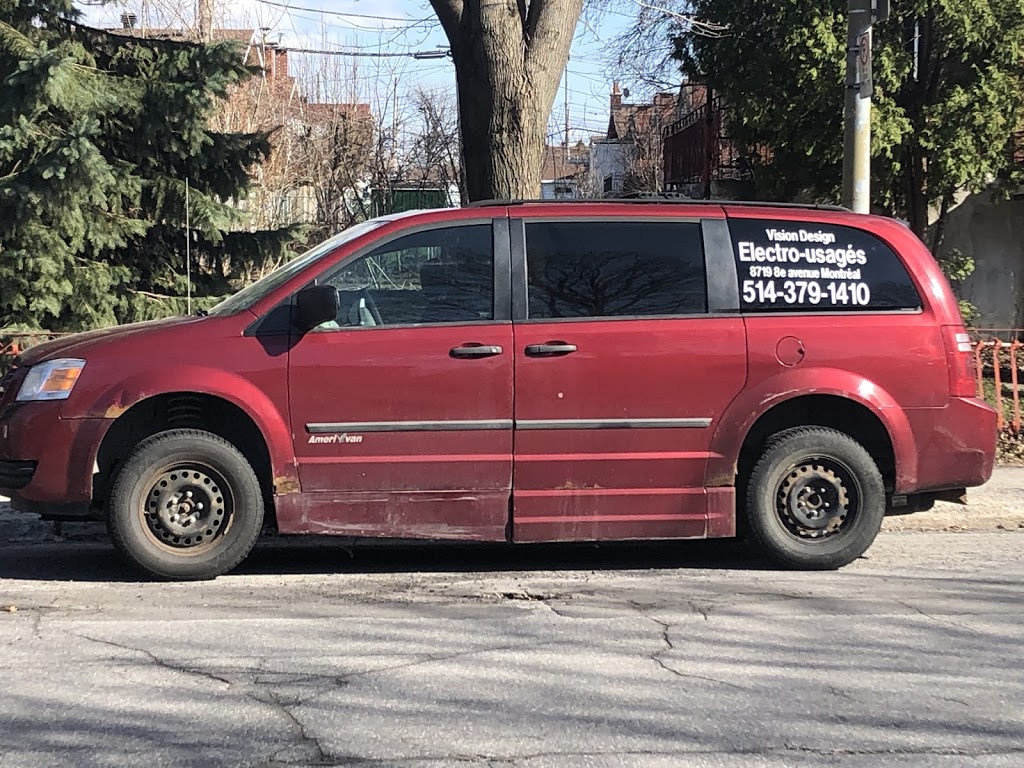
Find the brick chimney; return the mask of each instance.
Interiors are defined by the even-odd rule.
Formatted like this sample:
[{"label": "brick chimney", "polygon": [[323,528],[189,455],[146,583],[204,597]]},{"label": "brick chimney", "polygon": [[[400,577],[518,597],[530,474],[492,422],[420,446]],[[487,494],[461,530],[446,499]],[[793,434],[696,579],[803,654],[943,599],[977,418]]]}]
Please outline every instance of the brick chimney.
[{"label": "brick chimney", "polygon": [[613,86],[610,101],[610,106],[612,111],[615,111],[621,108],[622,102],[622,96],[618,81],[613,81]]},{"label": "brick chimney", "polygon": [[275,70],[275,78],[281,80],[287,80],[289,76],[287,49],[274,48]]}]

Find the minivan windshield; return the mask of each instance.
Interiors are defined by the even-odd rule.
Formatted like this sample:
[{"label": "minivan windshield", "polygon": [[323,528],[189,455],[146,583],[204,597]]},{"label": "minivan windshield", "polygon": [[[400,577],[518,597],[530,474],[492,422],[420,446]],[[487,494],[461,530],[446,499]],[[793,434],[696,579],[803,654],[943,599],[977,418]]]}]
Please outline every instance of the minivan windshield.
[{"label": "minivan windshield", "polygon": [[339,247],[385,224],[391,220],[378,218],[355,225],[315,246],[298,257],[227,298],[210,309],[208,314],[214,316],[228,316],[248,308],[275,290],[297,274],[331,253]]}]

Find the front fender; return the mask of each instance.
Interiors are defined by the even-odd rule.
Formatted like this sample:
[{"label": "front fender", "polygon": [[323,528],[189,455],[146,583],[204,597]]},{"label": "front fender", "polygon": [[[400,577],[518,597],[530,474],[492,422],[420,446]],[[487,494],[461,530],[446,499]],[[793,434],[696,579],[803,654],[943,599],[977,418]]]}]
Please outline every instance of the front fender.
[{"label": "front fender", "polygon": [[808,395],[830,395],[853,401],[867,408],[880,419],[892,443],[896,467],[896,489],[914,486],[918,473],[917,446],[909,421],[904,411],[890,394],[876,383],[864,377],[845,370],[818,367],[783,371],[744,391],[732,402],[723,414],[713,435],[705,482],[707,488],[735,482],[739,455],[746,437],[759,418],[776,406],[789,400]]},{"label": "front fender", "polygon": [[[112,382],[103,388],[89,392],[87,398],[74,397],[69,399],[61,415],[64,419],[103,419],[111,423],[133,406],[152,397],[177,393],[192,393],[220,398],[236,406],[250,417],[263,435],[269,452],[275,487],[279,493],[282,488],[298,489],[298,477],[290,429],[281,411],[263,389],[250,380],[236,373],[213,367],[193,365],[175,365],[162,370],[158,377],[151,371],[143,372]],[[280,392],[282,398],[286,398],[283,380]]]}]

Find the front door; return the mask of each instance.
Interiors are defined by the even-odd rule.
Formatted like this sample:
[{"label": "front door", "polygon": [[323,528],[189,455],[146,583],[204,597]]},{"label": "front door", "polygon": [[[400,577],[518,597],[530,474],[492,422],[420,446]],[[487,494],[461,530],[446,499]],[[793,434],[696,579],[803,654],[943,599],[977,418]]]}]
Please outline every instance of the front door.
[{"label": "front door", "polygon": [[537,219],[513,223],[514,264],[525,237],[525,275],[513,275],[513,285],[525,287],[526,301],[516,301],[515,345],[516,391],[513,539],[520,541],[701,537],[732,524],[732,488],[704,489],[711,437],[719,416],[744,385],[747,371],[743,320],[733,313],[709,313],[707,269],[700,222],[693,220],[566,221]]},{"label": "front door", "polygon": [[[290,414],[305,513],[302,531],[351,535],[498,540],[505,539],[511,483],[512,429],[512,339],[507,290],[495,292],[495,274],[509,269],[507,259],[496,265],[491,220],[421,229],[394,238],[347,262],[324,280],[340,291],[340,317],[300,337],[289,353]],[[506,245],[497,252],[507,253],[507,230],[499,226]]]}]

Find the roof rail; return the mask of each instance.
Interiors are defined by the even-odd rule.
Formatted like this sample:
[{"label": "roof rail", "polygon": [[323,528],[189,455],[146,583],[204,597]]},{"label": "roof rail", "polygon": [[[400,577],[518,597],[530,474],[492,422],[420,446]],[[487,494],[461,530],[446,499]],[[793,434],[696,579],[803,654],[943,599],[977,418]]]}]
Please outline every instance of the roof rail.
[{"label": "roof rail", "polygon": [[666,204],[736,206],[806,209],[851,212],[849,208],[839,205],[825,204],[759,201],[720,200],[706,199],[693,199],[680,196],[663,196],[654,193],[648,194],[615,198],[577,199],[495,199],[473,201],[466,206],[472,208],[540,204],[615,204],[619,203],[636,204]]}]

